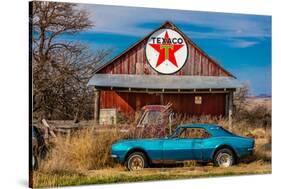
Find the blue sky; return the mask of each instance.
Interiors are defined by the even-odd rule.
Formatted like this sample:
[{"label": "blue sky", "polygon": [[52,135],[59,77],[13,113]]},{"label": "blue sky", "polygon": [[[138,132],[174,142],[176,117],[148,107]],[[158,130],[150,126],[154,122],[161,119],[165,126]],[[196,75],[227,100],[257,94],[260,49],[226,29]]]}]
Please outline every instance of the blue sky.
[{"label": "blue sky", "polygon": [[271,16],[250,15],[218,13],[202,12],[179,10],[155,9],[113,6],[95,5],[81,4],[78,9],[84,9],[90,13],[90,19],[94,22],[95,27],[89,30],[70,36],[65,37],[69,40],[82,42],[88,44],[94,52],[99,49],[111,49],[112,52],[109,58],[112,58],[117,55],[168,20],[172,22],[211,57],[219,62],[222,66],[233,74],[241,81],[247,83],[250,87],[252,95],[266,94],[271,95]]}]

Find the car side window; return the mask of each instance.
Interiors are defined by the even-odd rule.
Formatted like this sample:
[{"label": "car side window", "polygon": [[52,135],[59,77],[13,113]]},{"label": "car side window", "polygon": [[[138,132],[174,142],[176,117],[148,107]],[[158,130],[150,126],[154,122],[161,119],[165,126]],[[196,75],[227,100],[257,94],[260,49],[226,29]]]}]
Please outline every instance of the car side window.
[{"label": "car side window", "polygon": [[209,138],[210,136],[210,135],[205,129],[199,128],[183,128],[178,137],[179,138],[185,138],[196,139],[200,139]]}]

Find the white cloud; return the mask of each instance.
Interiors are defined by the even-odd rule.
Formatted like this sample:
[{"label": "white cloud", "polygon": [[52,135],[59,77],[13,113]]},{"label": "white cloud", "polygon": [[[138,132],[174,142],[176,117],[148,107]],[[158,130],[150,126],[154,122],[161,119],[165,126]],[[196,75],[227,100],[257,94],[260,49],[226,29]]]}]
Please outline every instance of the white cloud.
[{"label": "white cloud", "polygon": [[251,41],[239,40],[235,40],[237,41],[233,41],[232,43],[229,43],[230,46],[238,48],[245,48],[253,46],[259,43],[256,41]]},{"label": "white cloud", "polygon": [[223,40],[230,46],[238,48],[243,48],[250,47],[259,43],[259,41],[247,40],[241,38],[258,38],[271,37],[271,28],[270,17],[249,15],[217,13],[199,12],[176,10],[171,10],[127,7],[117,6],[96,5],[84,4],[79,4],[79,8],[87,10],[90,14],[90,18],[94,22],[95,26],[93,29],[94,32],[101,32],[135,36],[141,37],[151,32],[150,28],[141,27],[140,25],[146,23],[154,23],[159,22],[160,24],[166,20],[183,24],[210,28],[210,31],[195,31],[187,27],[182,31],[185,33],[192,39],[198,38],[211,39],[219,39]]}]

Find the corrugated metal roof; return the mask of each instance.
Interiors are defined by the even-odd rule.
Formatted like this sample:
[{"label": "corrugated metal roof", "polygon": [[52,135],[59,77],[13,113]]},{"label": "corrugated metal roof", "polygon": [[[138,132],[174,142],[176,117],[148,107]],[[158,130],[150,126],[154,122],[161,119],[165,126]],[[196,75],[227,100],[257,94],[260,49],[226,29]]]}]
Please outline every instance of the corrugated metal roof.
[{"label": "corrugated metal roof", "polygon": [[182,76],[168,75],[170,76],[164,75],[139,75],[117,74],[95,74],[91,79],[88,84],[89,86],[102,87],[113,87],[128,88],[151,89],[228,89],[239,88],[243,85],[236,79],[232,77],[204,76]]}]

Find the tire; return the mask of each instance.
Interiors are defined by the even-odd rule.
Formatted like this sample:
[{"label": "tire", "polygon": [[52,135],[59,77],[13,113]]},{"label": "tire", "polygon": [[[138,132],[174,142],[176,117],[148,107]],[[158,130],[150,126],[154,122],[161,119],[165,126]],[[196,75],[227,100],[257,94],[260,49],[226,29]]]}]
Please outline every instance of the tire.
[{"label": "tire", "polygon": [[142,169],[147,167],[148,166],[147,159],[144,153],[140,152],[134,152],[130,154],[127,159],[125,164],[127,169],[130,171],[135,171],[142,170]]},{"label": "tire", "polygon": [[235,157],[233,151],[227,148],[225,148],[218,150],[215,154],[214,158],[214,162],[215,166],[224,167],[228,167],[232,166],[235,162]]},{"label": "tire", "polygon": [[196,161],[197,165],[202,166],[207,166],[209,162],[203,162],[197,161],[197,163]]},{"label": "tire", "polygon": [[33,153],[32,155],[32,166],[33,170],[37,170],[39,166],[38,161],[37,155],[36,157]]}]

